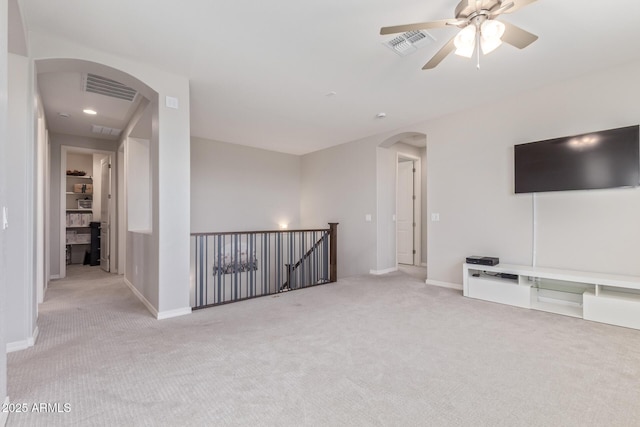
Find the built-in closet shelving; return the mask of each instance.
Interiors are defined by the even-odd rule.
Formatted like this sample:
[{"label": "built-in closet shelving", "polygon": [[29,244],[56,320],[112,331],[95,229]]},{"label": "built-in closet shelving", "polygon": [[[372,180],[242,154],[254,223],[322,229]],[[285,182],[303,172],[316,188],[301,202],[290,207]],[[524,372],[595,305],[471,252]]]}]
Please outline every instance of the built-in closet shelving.
[{"label": "built-in closet shelving", "polygon": [[91,231],[90,224],[93,220],[93,181],[92,177],[88,175],[81,176],[66,174],[66,245],[67,249],[66,254],[67,264],[83,262],[83,260],[73,256],[74,252],[73,247],[79,246],[78,251],[84,253],[91,243]]}]

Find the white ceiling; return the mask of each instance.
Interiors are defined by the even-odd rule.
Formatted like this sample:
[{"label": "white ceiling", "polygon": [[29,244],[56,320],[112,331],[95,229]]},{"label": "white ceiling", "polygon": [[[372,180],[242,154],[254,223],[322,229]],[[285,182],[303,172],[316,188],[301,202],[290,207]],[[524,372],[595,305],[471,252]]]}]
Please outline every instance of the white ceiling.
[{"label": "white ceiling", "polygon": [[[180,2],[165,0],[67,0],[61,3],[48,0],[24,0],[20,2],[27,29],[70,38],[94,48],[142,61],[191,79],[191,132],[194,136],[297,154],[301,154],[390,130],[480,104],[486,99],[498,99],[586,73],[640,59],[640,2],[625,0],[598,2],[579,0],[541,0],[502,18],[540,36],[539,40],[522,51],[506,44],[481,60],[481,70],[476,70],[474,61],[450,55],[434,70],[422,72],[421,67],[456,31],[455,27],[430,31],[437,41],[403,58],[381,44],[394,36],[379,36],[379,27],[453,17],[457,0],[334,0],[312,1],[288,0],[257,1],[185,0]],[[386,112],[386,119],[375,119],[379,112]],[[335,90],[336,96],[325,96]]]},{"label": "white ceiling", "polygon": [[[38,83],[47,121],[49,132],[60,133],[103,139],[116,140],[119,135],[105,135],[92,132],[92,125],[118,129],[122,130],[128,124],[142,97],[138,94],[133,102],[84,91],[83,74],[79,72],[47,72],[38,74]],[[96,115],[88,115],[83,113],[83,109],[91,109],[99,113]],[[65,113],[65,117],[60,115]]]}]

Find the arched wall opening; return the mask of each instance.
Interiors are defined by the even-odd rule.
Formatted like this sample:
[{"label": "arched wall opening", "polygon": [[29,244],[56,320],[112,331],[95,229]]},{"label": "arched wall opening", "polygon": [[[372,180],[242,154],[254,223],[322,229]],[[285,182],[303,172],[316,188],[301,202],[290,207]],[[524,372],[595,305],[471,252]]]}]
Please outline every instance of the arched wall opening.
[{"label": "arched wall opening", "polygon": [[[41,52],[38,38],[34,36],[34,56],[43,58],[34,60],[34,74],[74,71],[94,74],[119,82],[136,90],[142,99],[119,138],[107,151],[112,151],[116,167],[112,174],[114,192],[120,188],[113,201],[114,209],[112,219],[117,225],[112,231],[111,248],[121,256],[112,262],[112,268],[125,276],[124,280],[155,317],[164,318],[189,313],[189,254],[188,250],[189,228],[189,151],[190,147],[188,79],[165,73],[131,61],[111,57],[100,52],[79,52],[88,59],[74,57],[78,52],[75,46],[59,45],[60,51],[73,51],[73,55],[61,55],[55,58],[55,53]],[[128,220],[135,211],[127,209],[127,199],[137,201],[144,200],[141,206],[148,207],[146,214],[147,221],[135,220],[136,228],[128,227]],[[125,184],[132,171],[140,171],[140,158],[130,159],[129,152],[146,153],[148,179],[140,180],[138,175],[132,182],[135,186]],[[160,101],[163,96],[168,98],[169,94],[179,102],[179,108],[170,108]],[[131,196],[134,187],[140,194],[140,181],[147,184],[142,189],[148,193],[145,197]],[[135,143],[136,150],[128,150],[128,146]],[[61,223],[60,219],[53,218],[52,223]]]},{"label": "arched wall opening", "polygon": [[[427,218],[426,152],[426,134],[416,132],[405,132],[391,136],[380,143],[376,149],[377,169],[377,238],[376,269],[371,272],[380,274],[397,270],[399,263],[426,267],[427,259]],[[406,202],[399,206],[398,195],[403,195]],[[399,180],[404,176],[404,184]]]},{"label": "arched wall opening", "polygon": [[[27,39],[29,56],[11,55],[8,78],[11,95],[12,128],[15,133],[13,146],[21,148],[9,158],[14,159],[11,177],[17,184],[7,187],[15,219],[11,228],[13,234],[8,241],[15,245],[15,257],[20,259],[10,269],[15,278],[7,282],[7,300],[15,302],[6,313],[6,347],[16,351],[33,345],[38,335],[37,321],[38,299],[42,297],[43,283],[48,282],[45,250],[51,242],[44,239],[47,217],[44,209],[50,201],[45,191],[51,176],[49,150],[51,141],[47,136],[45,115],[39,98],[37,78],[38,73],[71,70],[99,71],[101,75],[134,87],[147,99],[149,107],[154,113],[149,121],[151,186],[152,210],[151,231],[147,233],[127,233],[125,281],[156,318],[166,318],[190,313],[189,299],[190,167],[189,83],[188,77],[170,73],[140,62],[84,46],[71,40],[30,31]],[[172,101],[170,108],[164,100],[170,97]]]},{"label": "arched wall opening", "polygon": [[[84,93],[78,89],[69,91],[68,97],[58,97],[67,99],[42,99],[40,104],[59,105],[69,117],[59,118],[53,111],[48,111],[48,119],[52,121],[64,121],[69,131],[61,135],[51,134],[55,131],[60,132],[60,126],[54,127],[52,122],[48,124],[49,141],[51,158],[49,162],[51,192],[45,190],[37,193],[53,194],[48,203],[44,201],[45,209],[51,208],[45,218],[51,218],[45,229],[51,230],[48,247],[49,255],[45,257],[46,272],[45,277],[65,277],[64,239],[64,206],[68,203],[62,190],[65,185],[64,173],[60,184],[56,178],[59,174],[60,167],[57,163],[65,164],[66,160],[64,153],[67,149],[71,152],[76,147],[90,154],[99,152],[108,154],[112,159],[112,199],[108,199],[111,206],[109,217],[113,219],[111,226],[107,228],[113,263],[104,270],[124,274],[115,267],[119,264],[118,258],[125,258],[126,245],[121,254],[117,251],[119,239],[126,240],[126,235],[120,231],[128,229],[126,222],[119,224],[116,218],[126,218],[130,215],[118,215],[120,211],[126,211],[125,199],[116,191],[118,170],[126,168],[124,162],[118,163],[115,157],[115,152],[127,145],[133,129],[137,129],[146,123],[148,138],[152,138],[151,122],[141,123],[142,112],[157,117],[157,112],[150,111],[149,105],[153,100],[156,106],[158,94],[147,85],[128,74],[107,66],[87,61],[64,59],[37,60],[34,65],[39,79],[49,81],[54,76],[66,76],[77,77],[78,81],[90,74],[102,77],[124,84],[137,92],[129,107],[128,102],[120,100],[119,108],[132,109],[125,115],[130,116],[126,121],[127,125],[117,138],[105,139],[86,135],[91,123],[104,124],[114,120],[109,116],[109,112],[101,111],[98,120],[84,118],[79,112],[86,106],[78,94],[113,102],[113,98],[105,98],[101,95]],[[93,216],[95,220],[101,220],[100,213],[95,211],[100,209],[100,190],[97,175],[90,173],[94,178]],[[84,134],[74,135],[74,128],[87,128]],[[148,159],[136,159],[136,164],[149,163]],[[150,208],[152,204],[152,198],[137,197],[137,199],[147,200]],[[44,97],[56,95],[49,93],[43,94],[40,89],[40,95]],[[47,137],[39,132],[37,139]],[[123,178],[128,179],[129,173],[124,173]],[[140,180],[132,180],[133,184]]]}]

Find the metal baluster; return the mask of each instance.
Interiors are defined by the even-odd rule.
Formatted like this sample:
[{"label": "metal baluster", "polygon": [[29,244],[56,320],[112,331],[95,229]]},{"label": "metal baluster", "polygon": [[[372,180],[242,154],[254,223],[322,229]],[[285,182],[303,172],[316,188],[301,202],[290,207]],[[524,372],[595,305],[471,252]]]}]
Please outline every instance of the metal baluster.
[{"label": "metal baluster", "polygon": [[276,265],[277,270],[276,271],[276,285],[278,290],[280,290],[283,283],[282,280],[282,264],[281,243],[282,233],[278,232],[276,235]]},{"label": "metal baluster", "polygon": [[315,230],[313,233],[314,250],[313,251],[313,277],[312,279],[314,284],[317,284],[318,280],[317,279],[317,249],[316,243],[318,242],[317,237],[317,233]]},{"label": "metal baluster", "polygon": [[261,253],[262,259],[262,275],[263,279],[262,282],[263,293],[267,292],[266,286],[267,282],[266,277],[266,249],[265,251],[266,243],[266,234],[263,234],[261,239],[262,243],[262,249]]},{"label": "metal baluster", "polygon": [[209,235],[205,236],[205,258],[204,256],[205,262],[204,268],[205,290],[205,294],[204,299],[205,305],[209,304],[208,295],[208,273],[209,259],[208,255],[209,243]]},{"label": "metal baluster", "polygon": [[306,253],[306,233],[300,233],[301,237],[300,250],[301,255],[300,258],[300,278],[301,286],[304,287],[308,286],[306,279],[305,257]]},{"label": "metal baluster", "polygon": [[203,296],[204,278],[202,277],[203,273],[203,256],[202,247],[204,236],[200,236],[200,249],[199,254],[200,266],[199,270],[200,274],[200,300],[199,305],[202,306],[203,304]]},{"label": "metal baluster", "polygon": [[220,253],[221,241],[221,235],[216,235],[217,250],[213,253],[216,257],[217,261],[216,265],[218,266],[216,273],[216,281],[217,295],[217,299],[214,298],[214,303],[220,303],[222,298],[221,277],[220,271],[221,261]]},{"label": "metal baluster", "polygon": [[239,265],[238,260],[239,249],[238,242],[238,234],[234,233],[233,236],[233,242],[235,246],[233,249],[233,255],[234,263],[233,261],[234,269],[234,299],[237,300],[239,299],[240,289],[239,291],[238,272]]},{"label": "metal baluster", "polygon": [[250,284],[252,295],[256,296],[256,291],[254,277],[254,265],[255,267],[254,261],[253,254],[255,250],[254,241],[255,234],[250,234],[252,235],[248,235],[250,249],[248,255],[248,264],[250,280]]},{"label": "metal baluster", "polygon": [[[227,300],[226,295],[226,280],[227,276],[226,272],[222,272],[224,273],[221,275],[223,283],[223,294],[224,302],[228,301]],[[224,251],[227,244],[227,235],[223,236],[223,245],[222,250]],[[226,257],[226,253],[224,253],[223,256],[223,261],[224,263]]]},{"label": "metal baluster", "polygon": [[267,233],[268,249],[267,253],[268,252],[267,256],[268,260],[268,272],[267,276],[268,284],[268,289],[270,294],[274,292],[272,291],[271,270],[271,233]]},{"label": "metal baluster", "polygon": [[325,231],[325,235],[323,241],[323,272],[324,280],[327,281],[328,279],[328,259],[329,261],[328,252],[328,235]]}]

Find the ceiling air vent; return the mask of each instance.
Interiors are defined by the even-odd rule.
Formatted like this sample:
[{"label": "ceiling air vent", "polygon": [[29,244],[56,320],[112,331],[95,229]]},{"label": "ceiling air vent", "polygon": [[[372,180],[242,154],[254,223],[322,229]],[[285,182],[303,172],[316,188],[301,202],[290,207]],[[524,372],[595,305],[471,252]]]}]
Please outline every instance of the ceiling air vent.
[{"label": "ceiling air vent", "polygon": [[122,130],[103,126],[93,125],[92,126],[92,133],[101,134],[101,135],[110,136],[119,136]]},{"label": "ceiling air vent", "polygon": [[85,91],[103,95],[128,101],[133,101],[137,93],[137,91],[119,82],[89,73],[85,77]]},{"label": "ceiling air vent", "polygon": [[402,34],[388,41],[382,43],[401,56],[405,56],[415,51],[419,48],[436,40],[432,35],[425,31],[411,31]]}]

